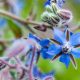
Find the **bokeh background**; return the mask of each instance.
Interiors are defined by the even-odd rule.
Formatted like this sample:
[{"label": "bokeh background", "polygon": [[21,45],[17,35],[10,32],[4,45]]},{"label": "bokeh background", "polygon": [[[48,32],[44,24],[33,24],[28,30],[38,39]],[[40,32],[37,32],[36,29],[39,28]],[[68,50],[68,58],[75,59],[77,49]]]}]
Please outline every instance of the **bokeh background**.
[{"label": "bokeh background", "polygon": [[[10,47],[12,43],[12,40],[22,37],[26,37],[29,32],[30,32],[29,27],[33,30],[32,31],[36,32],[37,34],[38,35],[42,37],[48,37],[52,36],[49,31],[45,33],[43,32],[38,31],[32,28],[34,26],[30,25],[25,25],[25,26],[11,19],[11,18],[0,15],[0,56],[4,56],[6,54],[4,54],[6,47]],[[10,12],[23,19],[26,20],[28,19],[30,14],[31,14],[32,11],[34,15],[35,14],[33,21],[34,20],[38,22],[42,21],[41,20],[41,15],[42,13],[45,9],[44,2],[45,4],[46,0],[0,0],[0,10],[4,10]],[[53,63],[49,60],[43,60],[41,57],[37,65],[39,66],[41,70],[45,72],[50,72],[48,71],[54,70],[55,72],[54,76],[56,80],[80,80],[80,59],[78,59],[76,60],[78,68],[77,70],[74,69],[71,63],[70,62],[70,66],[66,69],[65,65],[57,60],[58,61],[54,61]],[[73,19],[71,23],[70,22],[71,27],[76,27],[74,26],[80,25],[80,0],[66,0],[66,2],[63,7],[63,8],[71,10],[73,14]],[[77,30],[75,30],[77,31],[75,32],[80,31],[79,29]]]}]

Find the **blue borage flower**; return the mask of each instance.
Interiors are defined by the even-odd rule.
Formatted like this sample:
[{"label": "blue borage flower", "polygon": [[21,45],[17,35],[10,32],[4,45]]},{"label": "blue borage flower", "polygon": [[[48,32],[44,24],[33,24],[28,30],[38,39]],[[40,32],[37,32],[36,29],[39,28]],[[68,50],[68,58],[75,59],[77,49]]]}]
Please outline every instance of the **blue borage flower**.
[{"label": "blue borage flower", "polygon": [[[37,63],[38,62],[40,55],[42,49],[46,49],[44,48],[47,47],[50,42],[50,40],[48,39],[41,39],[35,35],[34,35],[30,33],[28,37],[26,39],[22,38],[14,41],[14,42],[10,48],[8,48],[6,53],[8,54],[7,57],[8,61],[13,57],[14,57],[22,53],[25,54],[26,54],[27,58],[29,59],[27,64],[27,61],[25,64],[27,65],[28,64],[29,65],[31,61],[32,57],[33,54],[30,53],[33,53],[34,46],[35,48],[36,52],[35,50],[34,61],[33,62],[37,61],[35,62]],[[43,51],[43,53],[44,53],[44,52]],[[4,60],[4,59],[3,58],[3,60]]]},{"label": "blue borage flower", "polygon": [[[23,1],[19,0],[13,0],[15,1],[11,0],[9,2],[8,0],[9,7],[8,11],[9,11],[14,14],[18,16],[19,16],[21,11],[23,7]],[[3,17],[0,17],[0,28],[4,28],[7,24],[6,18],[5,20]]]},{"label": "blue borage flower", "polygon": [[2,28],[6,26],[6,20],[4,18],[0,18],[0,28]]},{"label": "blue borage flower", "polygon": [[10,8],[10,13],[11,11],[14,15],[15,14],[19,16],[22,9],[24,5],[23,4],[24,0],[23,1],[19,0],[13,0],[15,1],[12,0],[10,2],[9,0]]},{"label": "blue borage flower", "polygon": [[79,51],[80,43],[80,33],[73,33],[68,30],[68,28],[63,32],[59,30],[54,28],[54,37],[55,38],[51,39],[54,43],[51,45],[50,46],[47,53],[49,55],[53,57],[47,57],[49,58],[53,60],[54,60],[59,57],[61,58],[59,59],[61,63],[62,61],[66,66],[67,68],[69,66],[70,60],[71,60],[75,68],[77,68],[77,67],[74,57],[76,58],[80,58],[80,49]]},{"label": "blue borage flower", "polygon": [[[46,54],[47,55],[46,53],[50,44],[50,40],[46,38],[47,39],[41,39],[35,35],[34,35],[30,33],[29,36],[29,38],[31,38],[35,40],[41,47],[40,51],[37,52],[37,61],[40,55],[40,52],[43,58],[47,58]],[[49,56],[49,55],[48,54],[48,56]]]},{"label": "blue borage flower", "polygon": [[42,39],[38,37],[37,36],[30,33],[29,36],[29,38],[32,38],[34,40],[43,48],[47,47],[49,45],[50,41],[48,38]]},{"label": "blue borage flower", "polygon": [[52,3],[56,3],[58,7],[62,8],[62,7],[65,2],[65,0],[47,0],[47,3],[46,1],[45,6],[50,5]]},{"label": "blue borage flower", "polygon": [[50,80],[53,80],[54,71],[49,72],[47,73],[41,72],[39,68],[36,66],[34,66],[33,71],[33,77],[34,75],[35,79],[46,80],[48,79],[46,78],[50,78]]}]

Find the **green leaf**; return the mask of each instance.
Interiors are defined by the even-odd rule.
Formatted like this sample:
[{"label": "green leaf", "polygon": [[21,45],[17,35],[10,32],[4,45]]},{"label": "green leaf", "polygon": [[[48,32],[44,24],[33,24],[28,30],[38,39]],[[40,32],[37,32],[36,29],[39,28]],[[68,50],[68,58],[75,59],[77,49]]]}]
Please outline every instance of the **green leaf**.
[{"label": "green leaf", "polygon": [[38,64],[37,64],[41,71],[46,73],[52,71],[53,70],[53,66],[50,60],[48,59],[46,59],[46,60],[40,57],[39,62],[38,60]]},{"label": "green leaf", "polygon": [[18,38],[22,37],[22,31],[19,25],[21,24],[18,24],[18,23],[11,20],[7,20],[8,24],[9,27],[17,39]]}]

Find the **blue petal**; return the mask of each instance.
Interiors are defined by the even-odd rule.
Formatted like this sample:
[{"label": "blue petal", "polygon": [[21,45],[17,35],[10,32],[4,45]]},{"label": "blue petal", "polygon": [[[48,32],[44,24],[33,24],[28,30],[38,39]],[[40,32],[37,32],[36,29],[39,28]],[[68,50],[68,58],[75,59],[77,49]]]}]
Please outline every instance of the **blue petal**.
[{"label": "blue petal", "polygon": [[27,37],[34,39],[38,42],[41,40],[37,37],[37,36],[30,33],[29,32],[29,36]]},{"label": "blue petal", "polygon": [[34,66],[33,70],[33,74],[35,78],[39,78],[41,80],[46,77],[49,76],[53,76],[54,72],[55,71],[53,71],[46,73],[41,72],[37,66]]},{"label": "blue petal", "polygon": [[62,8],[62,7],[65,2],[65,0],[57,0],[57,3],[58,7]]},{"label": "blue petal", "polygon": [[70,42],[72,46],[74,46],[80,44],[80,33],[76,33],[72,35],[70,39]]},{"label": "blue petal", "polygon": [[15,2],[10,2],[11,6],[11,9],[10,10],[13,14],[20,15],[20,13],[24,5],[23,4],[24,1],[18,0],[13,1]]},{"label": "blue petal", "polygon": [[40,71],[37,66],[34,66],[33,70],[33,74],[35,78],[41,79],[46,75]]},{"label": "blue petal", "polygon": [[51,54],[47,53],[48,49],[44,48],[41,50],[41,54],[44,59],[52,59],[53,57],[53,55],[49,55]]},{"label": "blue petal", "polygon": [[63,54],[60,58],[60,62],[64,63],[68,69],[68,67],[70,62],[70,58],[68,54]]},{"label": "blue petal", "polygon": [[45,6],[50,5],[50,1],[52,0],[47,0],[47,3],[46,1]]},{"label": "blue petal", "polygon": [[31,61],[32,56],[31,53],[32,55],[31,51],[26,57],[26,63],[25,64],[29,66]]},{"label": "blue petal", "polygon": [[74,35],[73,34],[73,32],[70,32],[70,36]]},{"label": "blue petal", "polygon": [[7,26],[6,25],[6,20],[4,18],[0,18],[0,28]]},{"label": "blue petal", "polygon": [[51,47],[48,48],[48,52],[46,52],[50,55],[53,55],[54,56],[60,52],[61,52],[62,49],[61,46],[53,44],[49,46]]},{"label": "blue petal", "polygon": [[[61,8],[62,8],[62,7],[65,2],[65,0],[57,0],[57,6]],[[47,0],[47,3],[46,1],[45,6],[48,5],[50,5],[50,1],[52,0]]]},{"label": "blue petal", "polygon": [[48,39],[43,39],[40,41],[40,45],[43,47],[48,46],[50,42],[50,40]]},{"label": "blue petal", "polygon": [[71,54],[76,58],[80,58],[80,49],[74,48],[73,50],[72,48]]},{"label": "blue petal", "polygon": [[52,72],[44,73],[43,72],[42,78],[49,77],[47,76],[52,76],[53,78],[54,72],[55,71],[50,71]]},{"label": "blue petal", "polygon": [[53,33],[55,41],[56,40],[62,44],[66,41],[64,32],[63,32],[59,30],[54,28],[54,32]]},{"label": "blue petal", "polygon": [[36,65],[33,69],[33,73],[34,77],[38,77],[39,73]]}]

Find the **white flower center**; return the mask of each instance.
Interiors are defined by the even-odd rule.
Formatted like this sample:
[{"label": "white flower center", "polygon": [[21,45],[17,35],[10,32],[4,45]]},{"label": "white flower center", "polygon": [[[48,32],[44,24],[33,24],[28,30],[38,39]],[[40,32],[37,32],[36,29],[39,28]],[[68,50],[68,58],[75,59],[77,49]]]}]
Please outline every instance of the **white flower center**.
[{"label": "white flower center", "polygon": [[62,50],[62,52],[68,54],[71,52],[72,48],[72,47],[69,42],[67,42],[63,45]]}]

